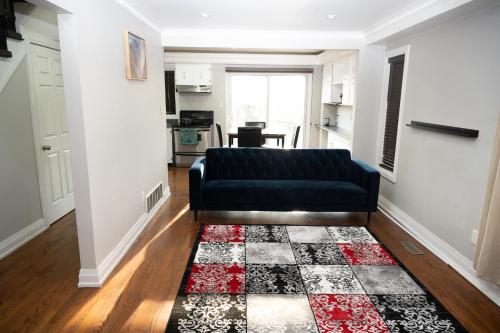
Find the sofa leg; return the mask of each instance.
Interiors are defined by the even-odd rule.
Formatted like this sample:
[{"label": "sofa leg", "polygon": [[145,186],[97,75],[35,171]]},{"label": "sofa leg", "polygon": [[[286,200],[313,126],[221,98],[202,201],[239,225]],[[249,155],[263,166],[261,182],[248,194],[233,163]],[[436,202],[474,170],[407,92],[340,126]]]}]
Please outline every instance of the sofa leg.
[{"label": "sofa leg", "polygon": [[194,210],[194,218],[196,222],[198,219],[198,210]]},{"label": "sofa leg", "polygon": [[371,214],[373,213],[369,212],[367,214],[367,221],[366,226],[368,226],[370,222],[371,218]]}]

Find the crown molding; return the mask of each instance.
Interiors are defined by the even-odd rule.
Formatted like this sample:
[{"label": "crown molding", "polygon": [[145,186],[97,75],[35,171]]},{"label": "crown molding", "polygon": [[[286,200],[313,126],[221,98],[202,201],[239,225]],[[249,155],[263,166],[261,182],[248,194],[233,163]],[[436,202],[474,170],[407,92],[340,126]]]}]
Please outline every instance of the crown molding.
[{"label": "crown molding", "polygon": [[205,63],[231,65],[239,65],[243,64],[250,65],[292,65],[315,66],[321,65],[321,63],[319,55],[300,55],[268,54],[252,54],[230,53],[196,53],[170,52],[166,51],[165,54],[165,63]]},{"label": "crown molding", "polygon": [[382,21],[378,22],[376,25],[364,32],[367,45],[374,44],[398,33],[422,23],[466,4],[474,2],[474,0],[423,0],[403,9],[395,14],[390,16]]},{"label": "crown molding", "polygon": [[364,36],[362,32],[355,31],[351,32],[303,31],[282,31],[240,30],[208,29],[165,29],[162,34],[162,44],[166,47],[221,47],[225,48],[229,47],[236,48],[305,49],[357,49],[365,44]]},{"label": "crown molding", "polygon": [[134,1],[132,0],[114,0],[115,3],[119,5],[125,9],[130,13],[145,23],[150,27],[157,32],[161,34],[162,32],[161,30],[155,22],[151,15]]},{"label": "crown molding", "polygon": [[[400,36],[401,33],[421,28],[438,22],[473,10],[494,0],[422,0],[415,3],[382,20],[366,31],[286,31],[222,29],[179,29],[173,28],[161,29],[153,17],[135,0],[113,0],[118,4],[161,34],[163,47],[212,47],[292,49],[358,49],[364,46],[387,41],[390,37]],[[462,7],[461,12],[452,10]],[[445,15],[452,11],[456,14]]]}]

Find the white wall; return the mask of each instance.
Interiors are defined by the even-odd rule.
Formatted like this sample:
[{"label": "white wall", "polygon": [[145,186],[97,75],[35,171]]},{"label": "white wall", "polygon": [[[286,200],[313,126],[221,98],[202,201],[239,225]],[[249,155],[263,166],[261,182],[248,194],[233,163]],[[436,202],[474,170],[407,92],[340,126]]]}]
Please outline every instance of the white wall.
[{"label": "white wall", "polygon": [[358,55],[358,64],[357,87],[355,107],[353,109],[354,116],[353,131],[353,149],[352,153],[353,157],[372,164],[375,157],[375,144],[377,137],[377,129],[380,103],[380,97],[382,77],[384,61],[384,47],[380,46],[367,46],[360,49]]},{"label": "white wall", "polygon": [[500,111],[500,67],[497,62],[500,57],[500,46],[498,35],[500,28],[500,7],[489,11],[471,15],[463,19],[453,21],[393,43],[387,46],[388,51],[408,43],[411,47],[405,108],[403,124],[413,120],[478,129],[480,133],[478,139],[468,139],[404,127],[401,136],[398,177],[396,185],[384,179],[381,184],[381,194],[424,226],[468,258],[473,259],[474,248],[470,241],[472,231],[479,223],[490,161],[496,121]]},{"label": "white wall", "polygon": [[[90,4],[79,12],[78,23],[82,26],[78,37],[81,53],[81,76],[87,144],[95,242],[96,262],[100,263],[144,212],[144,205],[141,199],[141,191],[149,192],[158,182],[163,180],[166,186],[166,131],[164,118],[165,112],[163,65],[163,51],[161,47],[159,34],[151,29],[114,3],[104,4],[100,1],[96,1],[94,6]],[[123,32],[125,28],[148,40],[149,77],[147,81],[126,81],[124,73],[124,49]],[[106,56],[101,57],[95,56],[97,50]],[[102,13],[100,18],[95,12]]]},{"label": "white wall", "polygon": [[[483,202],[496,120],[500,112],[500,96],[497,91],[500,84],[500,68],[498,64],[500,49],[497,31],[500,31],[500,7],[484,12],[473,14],[406,37],[386,46],[387,51],[410,44],[410,58],[403,125],[413,120],[478,129],[480,133],[478,139],[469,139],[402,127],[398,174],[396,184],[382,177],[380,194],[431,232],[443,240],[468,259],[473,259],[474,248],[470,241],[472,230],[478,225]],[[359,82],[354,131],[354,156],[375,165],[377,135],[381,96],[381,81],[384,61],[383,56],[385,50],[379,46],[371,46],[360,49]]]},{"label": "white wall", "polygon": [[42,218],[42,213],[38,182],[37,166],[35,156],[29,92],[27,67],[26,60],[23,60],[14,73],[0,95],[0,209],[0,242],[15,234]]},{"label": "white wall", "polygon": [[[0,257],[8,254],[46,228],[42,212],[33,134],[32,119],[29,90],[28,69],[26,58],[25,45],[26,41],[9,41],[9,48],[13,53],[13,58],[7,59],[0,59],[0,157],[0,209]],[[58,35],[57,18],[56,13],[27,3],[15,3],[16,29],[22,33],[24,38],[35,36],[39,39],[49,39],[57,45]]]},{"label": "white wall", "polygon": [[46,38],[56,41],[59,39],[57,20],[57,14],[54,10],[49,10],[45,8],[27,3],[15,3],[16,21],[16,25],[19,32],[23,33],[28,30],[31,34],[35,33],[39,35],[42,35]]},{"label": "white wall", "polygon": [[[163,52],[160,33],[149,26],[121,6],[118,0],[69,2],[58,0],[49,0],[57,5],[70,6],[71,13],[59,14],[60,34],[68,120],[73,153],[72,160],[81,266],[82,270],[91,274],[101,274],[104,263],[109,266],[109,261],[121,258],[114,249],[123,249],[123,239],[145,216],[145,207],[141,197],[141,191],[148,192],[162,180],[167,187],[165,107],[163,64]],[[146,39],[149,77],[147,81],[129,81],[125,79],[124,38],[122,33],[126,29]]]}]

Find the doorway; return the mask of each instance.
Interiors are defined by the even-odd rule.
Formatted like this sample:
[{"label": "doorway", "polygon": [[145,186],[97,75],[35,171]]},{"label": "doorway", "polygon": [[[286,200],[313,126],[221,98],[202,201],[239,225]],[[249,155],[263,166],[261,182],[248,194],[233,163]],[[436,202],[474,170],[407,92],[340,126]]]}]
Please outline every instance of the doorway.
[{"label": "doorway", "polygon": [[256,73],[246,74],[234,73],[228,74],[229,89],[226,128],[235,132],[239,126],[243,126],[247,121],[266,121],[266,128],[274,132],[285,133],[287,145],[291,145],[292,134],[297,126],[301,126],[297,147],[304,147],[308,145],[307,134],[310,112],[310,83],[312,74]]},{"label": "doorway", "polygon": [[64,84],[61,61],[61,53],[58,43],[52,38],[26,30],[22,32],[27,42],[27,53],[29,78],[34,140],[39,182],[41,203],[44,219],[49,226],[75,208],[71,164],[71,151],[66,110],[64,96]]}]

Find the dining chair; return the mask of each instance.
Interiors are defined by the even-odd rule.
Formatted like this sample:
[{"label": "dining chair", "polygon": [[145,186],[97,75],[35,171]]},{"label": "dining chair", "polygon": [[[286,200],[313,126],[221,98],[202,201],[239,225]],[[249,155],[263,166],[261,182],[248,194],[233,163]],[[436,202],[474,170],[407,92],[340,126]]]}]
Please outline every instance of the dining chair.
[{"label": "dining chair", "polygon": [[296,128],[292,137],[292,146],[293,148],[297,148],[297,145],[299,137],[301,127],[299,124]]},{"label": "dining chair", "polygon": [[218,137],[219,143],[219,147],[224,147],[223,141],[222,128],[220,123],[216,122],[216,125]]},{"label": "dining chair", "polygon": [[260,127],[258,128],[265,129],[266,127],[266,122],[262,122],[256,121],[258,122],[254,122],[250,121],[252,122],[245,122],[245,126],[248,127]]},{"label": "dining chair", "polygon": [[238,147],[262,147],[262,128],[258,127],[238,127]]}]

